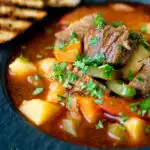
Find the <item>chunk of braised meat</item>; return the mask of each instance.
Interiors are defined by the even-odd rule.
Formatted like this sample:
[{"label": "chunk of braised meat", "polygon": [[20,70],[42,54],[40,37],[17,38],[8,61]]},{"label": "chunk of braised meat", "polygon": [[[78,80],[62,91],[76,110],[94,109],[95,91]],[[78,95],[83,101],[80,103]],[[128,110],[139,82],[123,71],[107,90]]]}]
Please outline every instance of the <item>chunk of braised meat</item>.
[{"label": "chunk of braised meat", "polygon": [[[109,91],[102,83],[101,83],[95,80],[89,76],[83,73],[79,68],[75,67],[70,63],[71,64],[68,64],[66,69],[66,73],[71,73],[77,76],[77,80],[75,80],[70,84],[67,86],[65,87],[69,90],[73,93],[77,93],[81,95],[83,95],[90,96],[91,94],[85,87],[86,84],[91,82],[96,84],[100,90],[101,88],[103,92],[103,93],[107,93],[108,95]],[[65,82],[64,85],[65,86]]]},{"label": "chunk of braised meat", "polygon": [[148,94],[150,91],[150,58],[147,60],[146,60],[144,65],[142,69],[141,70],[129,84],[131,86],[135,88],[136,90],[137,88],[138,93],[144,95]]},{"label": "chunk of braised meat", "polygon": [[137,43],[137,39],[135,40],[130,39],[129,36],[130,35],[128,30],[127,27],[123,26],[118,27],[116,28],[110,25],[106,25],[103,29],[99,30],[94,27],[90,29],[87,35],[85,36],[84,41],[84,52],[85,54],[94,56],[99,53],[103,53],[105,56],[105,63],[118,64],[118,63],[122,65],[125,64],[133,52]]},{"label": "chunk of braised meat", "polygon": [[89,29],[93,26],[94,26],[93,21],[95,17],[98,14],[91,14],[93,15],[89,15],[84,17],[79,20],[72,23],[64,30],[56,33],[55,35],[57,39],[61,40],[68,41],[70,40],[70,36],[73,31],[78,37],[78,38],[82,40],[87,33]]}]

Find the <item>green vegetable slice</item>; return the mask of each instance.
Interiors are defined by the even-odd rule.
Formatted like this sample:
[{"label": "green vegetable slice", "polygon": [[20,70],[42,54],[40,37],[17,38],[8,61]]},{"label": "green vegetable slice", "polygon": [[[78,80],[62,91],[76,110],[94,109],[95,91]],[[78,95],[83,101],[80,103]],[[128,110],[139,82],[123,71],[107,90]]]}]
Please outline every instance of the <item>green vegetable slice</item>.
[{"label": "green vegetable slice", "polygon": [[92,77],[100,78],[106,80],[112,80],[116,79],[117,74],[116,76],[117,71],[111,66],[107,64],[103,65],[99,67],[89,66],[88,69],[87,75],[91,76]]},{"label": "green vegetable slice", "polygon": [[109,89],[110,89],[115,93],[123,97],[134,97],[136,94],[136,90],[134,88],[130,87],[127,85],[116,80],[111,80],[113,81],[107,81],[107,85]]}]

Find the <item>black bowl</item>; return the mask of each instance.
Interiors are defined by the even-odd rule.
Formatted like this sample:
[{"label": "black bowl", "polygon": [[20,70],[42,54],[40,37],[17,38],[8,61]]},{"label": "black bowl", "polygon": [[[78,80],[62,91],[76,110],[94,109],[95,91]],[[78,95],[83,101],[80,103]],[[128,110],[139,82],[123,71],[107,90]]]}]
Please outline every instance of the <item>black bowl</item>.
[{"label": "black bowl", "polygon": [[[71,144],[69,143],[58,140],[54,137],[52,137],[40,131],[24,119],[23,118],[22,116],[18,111],[12,102],[8,94],[7,89],[6,77],[7,65],[9,60],[13,53],[15,48],[18,44],[19,43],[23,43],[28,40],[29,40],[28,37],[32,38],[35,34],[42,26],[42,24],[48,20],[54,20],[55,17],[56,16],[60,16],[71,9],[67,9],[69,8],[53,9],[52,8],[48,11],[50,11],[50,15],[41,22],[35,25],[26,32],[25,34],[21,35],[17,38],[3,45],[0,45],[0,150],[68,150],[94,150],[94,148],[89,148]],[[84,5],[90,3],[94,3],[107,2],[104,0],[83,0],[81,4],[82,5]],[[150,5],[150,0],[129,0],[128,2],[139,2],[147,4],[149,3]],[[146,148],[140,148],[140,150],[150,150],[150,146]],[[133,150],[138,150],[136,149],[130,148]],[[117,0],[110,0],[113,1],[119,1]],[[123,0],[125,1],[127,2],[127,0]],[[54,15],[51,14],[55,14],[55,16]]]}]

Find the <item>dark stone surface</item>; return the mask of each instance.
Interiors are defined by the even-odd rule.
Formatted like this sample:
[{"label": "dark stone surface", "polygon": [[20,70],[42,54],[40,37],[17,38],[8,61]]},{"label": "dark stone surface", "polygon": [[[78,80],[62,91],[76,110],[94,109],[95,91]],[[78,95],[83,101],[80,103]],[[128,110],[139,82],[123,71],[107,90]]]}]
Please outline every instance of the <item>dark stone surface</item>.
[{"label": "dark stone surface", "polygon": [[[4,84],[5,74],[6,64],[9,58],[10,53],[13,49],[14,45],[10,44],[7,46],[0,46],[0,98],[0,150],[95,150],[92,148],[88,148],[70,144],[58,140],[53,137],[51,137],[47,135],[35,128],[22,118],[12,105],[12,104],[9,98],[6,93],[5,89],[4,88]],[[129,1],[139,2],[150,3],[150,0],[131,0]],[[104,2],[104,0],[100,1],[101,0],[89,0],[88,3],[95,2]],[[140,149],[130,149],[133,150],[150,150],[150,148],[142,148]],[[83,1],[87,3],[87,0],[83,0]],[[111,149],[114,150],[116,149]]]}]

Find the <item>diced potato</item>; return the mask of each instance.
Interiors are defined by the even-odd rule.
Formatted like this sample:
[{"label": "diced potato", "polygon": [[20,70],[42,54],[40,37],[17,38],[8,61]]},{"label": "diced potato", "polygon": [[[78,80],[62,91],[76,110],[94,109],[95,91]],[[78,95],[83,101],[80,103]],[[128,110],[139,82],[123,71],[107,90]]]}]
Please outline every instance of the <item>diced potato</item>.
[{"label": "diced potato", "polygon": [[145,59],[147,59],[150,55],[150,51],[147,50],[143,47],[145,46],[140,45],[138,49],[135,50],[131,57],[128,61],[128,62],[122,69],[122,71],[124,79],[128,80],[129,70],[131,70],[133,75],[134,75],[140,70],[143,65]]},{"label": "diced potato", "polygon": [[127,135],[124,127],[121,125],[117,123],[112,123],[114,124],[110,124],[108,127],[108,135],[117,142],[122,143],[126,141],[127,139]]},{"label": "diced potato", "polygon": [[37,61],[37,65],[39,72],[39,74],[43,76],[48,77],[48,76],[50,73],[50,71],[51,73],[53,69],[53,65],[57,62],[56,59],[52,58],[46,58],[42,60],[41,59],[38,63]]},{"label": "diced potato", "polygon": [[60,97],[58,95],[64,96],[64,95],[66,92],[65,88],[63,86],[60,82],[56,81],[52,81],[50,84],[49,91],[47,96],[47,100],[52,102],[56,102],[57,103],[61,101]]},{"label": "diced potato", "polygon": [[98,119],[98,113],[96,111],[96,106],[93,101],[95,98],[84,97],[78,96],[77,99],[78,103],[79,101],[80,109],[86,120],[90,123],[95,123]]},{"label": "diced potato", "polygon": [[9,66],[9,70],[15,75],[20,76],[25,76],[32,73],[36,72],[37,69],[35,65],[32,63],[28,61],[23,60],[21,57],[16,58]]},{"label": "diced potato", "polygon": [[63,119],[62,122],[63,130],[70,134],[71,134],[71,135],[76,137],[77,135],[77,126],[78,128],[77,121],[74,119]]},{"label": "diced potato", "polygon": [[42,124],[46,121],[53,118],[55,116],[59,113],[60,113],[61,109],[61,106],[45,101],[38,99],[34,99],[29,101],[24,101],[19,108],[20,111],[30,120],[37,125],[41,125]]},{"label": "diced potato", "polygon": [[146,122],[143,120],[139,118],[133,117],[129,119],[124,123],[124,125],[125,127],[128,132],[129,136],[130,134],[131,140],[134,144],[135,143],[139,143],[145,136],[145,132]]}]

